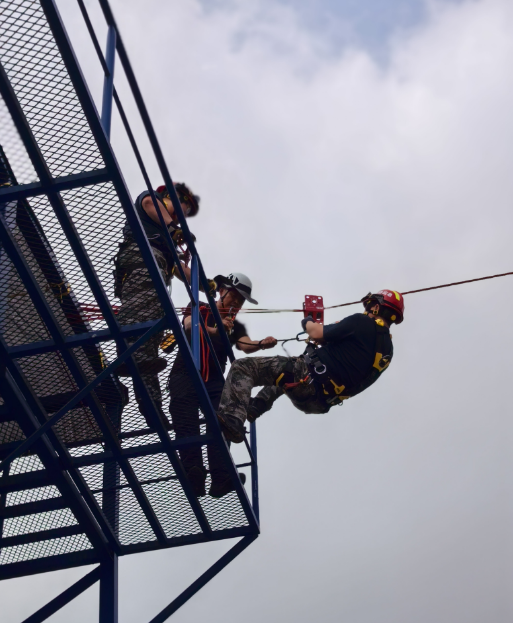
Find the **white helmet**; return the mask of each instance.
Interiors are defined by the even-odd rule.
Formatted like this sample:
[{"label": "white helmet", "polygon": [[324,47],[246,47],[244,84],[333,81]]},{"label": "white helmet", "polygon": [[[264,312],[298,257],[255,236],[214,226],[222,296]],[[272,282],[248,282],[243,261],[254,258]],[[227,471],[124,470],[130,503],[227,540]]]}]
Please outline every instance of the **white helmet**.
[{"label": "white helmet", "polygon": [[241,273],[230,273],[227,277],[220,275],[216,276],[214,279],[217,284],[218,291],[222,287],[230,289],[235,289],[247,300],[251,303],[257,305],[257,301],[251,297],[252,287],[252,282],[247,276]]}]

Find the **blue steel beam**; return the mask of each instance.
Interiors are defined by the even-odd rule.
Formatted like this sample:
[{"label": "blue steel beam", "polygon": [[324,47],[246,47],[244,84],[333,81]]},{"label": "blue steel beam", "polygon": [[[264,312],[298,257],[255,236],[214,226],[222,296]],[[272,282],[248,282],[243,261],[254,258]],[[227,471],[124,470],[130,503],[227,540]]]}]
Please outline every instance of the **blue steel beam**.
[{"label": "blue steel beam", "polygon": [[[168,297],[167,290],[138,217],[110,146],[101,127],[97,113],[54,3],[50,0],[42,0],[41,3],[74,85],[104,160],[113,176],[113,182],[128,220],[158,293],[175,336],[182,330],[174,308]],[[131,368],[134,384],[154,422],[154,427],[162,441],[166,446],[166,452],[179,478],[185,494],[202,530],[210,534],[211,530],[203,510],[196,497],[175,452],[168,446],[169,436],[161,423],[152,401],[135,368]],[[115,331],[117,324],[104,293],[90,281],[86,266],[81,265],[82,268],[109,327]],[[177,336],[178,343],[190,353],[184,334]],[[117,341],[119,349],[123,350],[122,345]],[[128,361],[129,369],[134,363]],[[188,360],[185,355],[186,365]]]},{"label": "blue steel beam", "polygon": [[[114,461],[115,459],[112,452],[86,454],[66,459],[66,467],[72,466],[81,467],[87,464],[92,465],[105,461]],[[139,445],[121,449],[121,454],[126,458],[131,459],[140,456],[145,456],[165,452],[165,447],[159,442],[153,444]],[[213,435],[207,433],[203,435],[194,435],[171,440],[171,447],[177,450],[205,445],[214,441]],[[71,442],[66,444],[66,448],[87,446],[97,444],[103,444],[103,437],[96,437],[94,438],[81,440],[77,442]],[[131,431],[123,433],[118,433],[117,438],[123,440],[138,437],[147,437],[150,433],[148,427],[137,431]],[[7,453],[17,449],[21,442],[19,441],[14,441],[10,443],[2,444],[1,449]],[[5,422],[12,422],[14,416],[10,415],[9,417],[5,416]],[[205,423],[204,419],[199,420],[200,425]],[[27,482],[27,488],[30,488],[30,482]],[[104,457],[97,460],[96,457]],[[0,483],[0,491],[3,489]]]},{"label": "blue steel beam", "polygon": [[[7,502],[7,493],[4,491],[0,491],[0,538],[2,538],[3,534],[5,519],[5,514],[4,514]],[[9,468],[5,470],[0,475],[0,483],[2,483],[5,479],[9,477],[9,473],[10,469]]]},{"label": "blue steel beam", "polygon": [[191,284],[193,296],[191,315],[191,343],[193,356],[197,369],[201,371],[200,342],[200,330],[199,319],[200,315],[199,310],[199,286],[198,263],[197,255],[193,255],[191,262]]},{"label": "blue steel beam", "polygon": [[259,521],[259,499],[258,476],[258,467],[257,444],[256,427],[254,422],[250,424],[250,446],[252,458],[251,469],[252,502],[254,511],[258,521]]},{"label": "blue steel beam", "polygon": [[[124,457],[132,459],[133,458],[158,454],[164,452],[164,447],[162,443],[154,443],[139,446],[135,446],[122,449],[122,453]],[[111,451],[87,455],[83,455],[75,457],[70,460],[75,467],[82,467],[101,463],[114,460],[115,458]],[[175,449],[179,449],[206,445],[213,440],[213,436],[209,434],[204,434],[173,440],[171,440],[171,446]]]},{"label": "blue steel beam", "polygon": [[50,191],[59,192],[88,186],[109,181],[109,175],[107,169],[100,169],[54,178],[49,186],[38,182],[13,186],[8,186],[0,188],[0,204],[16,200],[43,195]]},{"label": "blue steel beam", "polygon": [[[110,341],[114,339],[110,329],[103,329],[64,337],[64,347],[73,349],[81,346],[90,345],[96,345],[101,342]],[[46,340],[42,341],[8,347],[8,355],[14,359],[26,357],[59,350],[62,346],[57,344],[52,340]],[[133,337],[144,334],[148,330],[155,326],[160,320],[153,320],[142,323],[138,323],[130,325],[125,325],[120,328],[120,334],[124,337]]]},{"label": "blue steel beam", "polygon": [[47,470],[42,469],[31,472],[11,475],[4,475],[0,480],[0,492],[5,493],[48,486],[54,483],[53,482]]},{"label": "blue steel beam", "polygon": [[7,518],[17,517],[67,508],[69,505],[65,498],[61,496],[47,499],[0,508],[0,517]]},{"label": "blue steel beam", "polygon": [[112,560],[100,563],[100,592],[99,615],[99,623],[118,623],[118,557],[114,556]]},{"label": "blue steel beam", "polygon": [[36,612],[23,621],[22,623],[41,623],[46,620],[94,584],[100,579],[100,566],[98,566],[52,600]]},{"label": "blue steel beam", "polygon": [[46,558],[30,560],[2,565],[0,565],[0,581],[3,580],[49,572],[57,570],[95,564],[102,561],[95,550],[90,550],[52,556]]},{"label": "blue steel beam", "polygon": [[114,77],[115,56],[116,46],[116,31],[114,27],[109,27],[107,37],[106,60],[106,64],[108,73],[104,79],[101,120],[103,128],[107,137],[110,139],[111,128],[112,108]]},{"label": "blue steel beam", "polygon": [[10,547],[32,543],[73,536],[80,534],[85,534],[83,529],[79,524],[75,525],[52,529],[36,532],[8,537],[0,538],[0,549]]},{"label": "blue steel beam", "polygon": [[148,623],[163,623],[202,588],[251,544],[257,537],[257,535],[251,535],[243,538],[225,554],[194,582],[174,600],[156,616]]},{"label": "blue steel beam", "polygon": [[[8,579],[52,571],[97,563],[101,560],[96,550],[84,551],[57,555],[45,558],[0,565],[0,580]],[[169,539],[166,548],[178,547],[229,539],[255,535],[249,526],[215,531],[210,539],[203,534],[191,535],[179,537],[173,537]],[[151,542],[122,546],[121,555],[129,555],[162,549],[157,542]]]},{"label": "blue steel beam", "polygon": [[[169,548],[224,540],[246,536],[258,536],[250,526],[243,526],[241,527],[213,531],[211,538],[203,534],[189,535],[169,538],[166,547]],[[144,552],[162,549],[154,540],[153,542],[138,543],[130,545],[122,546],[120,555],[124,556]]]}]

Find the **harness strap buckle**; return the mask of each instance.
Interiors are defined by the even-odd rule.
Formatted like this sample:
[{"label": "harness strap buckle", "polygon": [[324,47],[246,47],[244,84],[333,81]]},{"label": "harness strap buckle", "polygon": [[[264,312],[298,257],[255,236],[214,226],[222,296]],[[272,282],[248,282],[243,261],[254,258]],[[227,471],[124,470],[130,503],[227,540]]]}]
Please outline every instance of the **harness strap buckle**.
[{"label": "harness strap buckle", "polygon": [[314,362],[314,369],[316,373],[316,374],[320,375],[325,374],[327,370],[326,365],[319,361],[315,361],[317,362]]}]

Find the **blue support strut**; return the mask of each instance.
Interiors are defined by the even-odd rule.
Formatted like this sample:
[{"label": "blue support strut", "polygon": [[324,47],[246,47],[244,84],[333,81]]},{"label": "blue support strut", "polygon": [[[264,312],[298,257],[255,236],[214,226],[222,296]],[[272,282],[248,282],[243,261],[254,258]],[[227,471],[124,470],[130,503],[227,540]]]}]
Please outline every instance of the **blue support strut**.
[{"label": "blue support strut", "polygon": [[118,558],[115,553],[111,560],[101,563],[100,568],[100,592],[99,623],[118,623]]},{"label": "blue support strut", "polygon": [[113,89],[116,42],[116,30],[113,26],[109,26],[107,38],[106,61],[108,72],[104,79],[102,106],[101,122],[106,135],[110,140],[112,111]]},{"label": "blue support strut", "polygon": [[250,424],[250,446],[253,457],[251,469],[251,479],[252,501],[253,510],[258,522],[260,521],[259,516],[259,504],[258,481],[258,468],[257,445],[256,423],[254,422]]},{"label": "blue support strut", "polygon": [[192,353],[197,368],[199,371],[201,366],[200,355],[200,348],[199,305],[199,282],[198,259],[197,255],[193,255],[191,265],[191,282],[193,298],[192,304],[191,325],[191,337]]}]

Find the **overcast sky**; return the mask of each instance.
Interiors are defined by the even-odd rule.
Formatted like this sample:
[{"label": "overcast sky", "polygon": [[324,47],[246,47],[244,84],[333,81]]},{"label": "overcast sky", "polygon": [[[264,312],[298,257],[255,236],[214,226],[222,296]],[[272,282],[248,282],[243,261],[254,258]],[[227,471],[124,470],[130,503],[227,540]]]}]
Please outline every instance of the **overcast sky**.
[{"label": "overcast sky", "polygon": [[[511,235],[513,224],[513,3],[509,0],[474,0],[451,2],[356,0],[279,1],[115,0],[113,8],[175,180],[187,182],[202,199],[201,213],[191,224],[208,275],[240,271],[253,279],[255,296],[262,307],[299,307],[306,293],[323,295],[326,306],[355,300],[380,288],[408,290],[512,270]],[[511,403],[512,277],[406,297],[405,323],[392,329],[395,351],[393,364],[376,386],[321,417],[297,412],[284,396],[258,423],[262,536],[173,617],[177,623],[345,622],[352,623],[510,623],[513,617]],[[233,544],[226,542],[127,557],[120,561],[120,622],[147,622]],[[14,621],[21,620],[85,573],[80,569],[0,583],[1,609]],[[244,316],[251,337],[291,337],[299,331],[300,314]],[[51,620],[57,622],[90,623],[98,611],[95,587]],[[95,97],[101,92],[100,69],[80,30],[72,35]],[[112,139],[134,196],[143,188],[115,125]],[[60,1],[68,26],[78,24],[71,3]],[[361,310],[356,307],[328,312],[327,322]],[[153,165],[155,187],[161,182]]]}]

